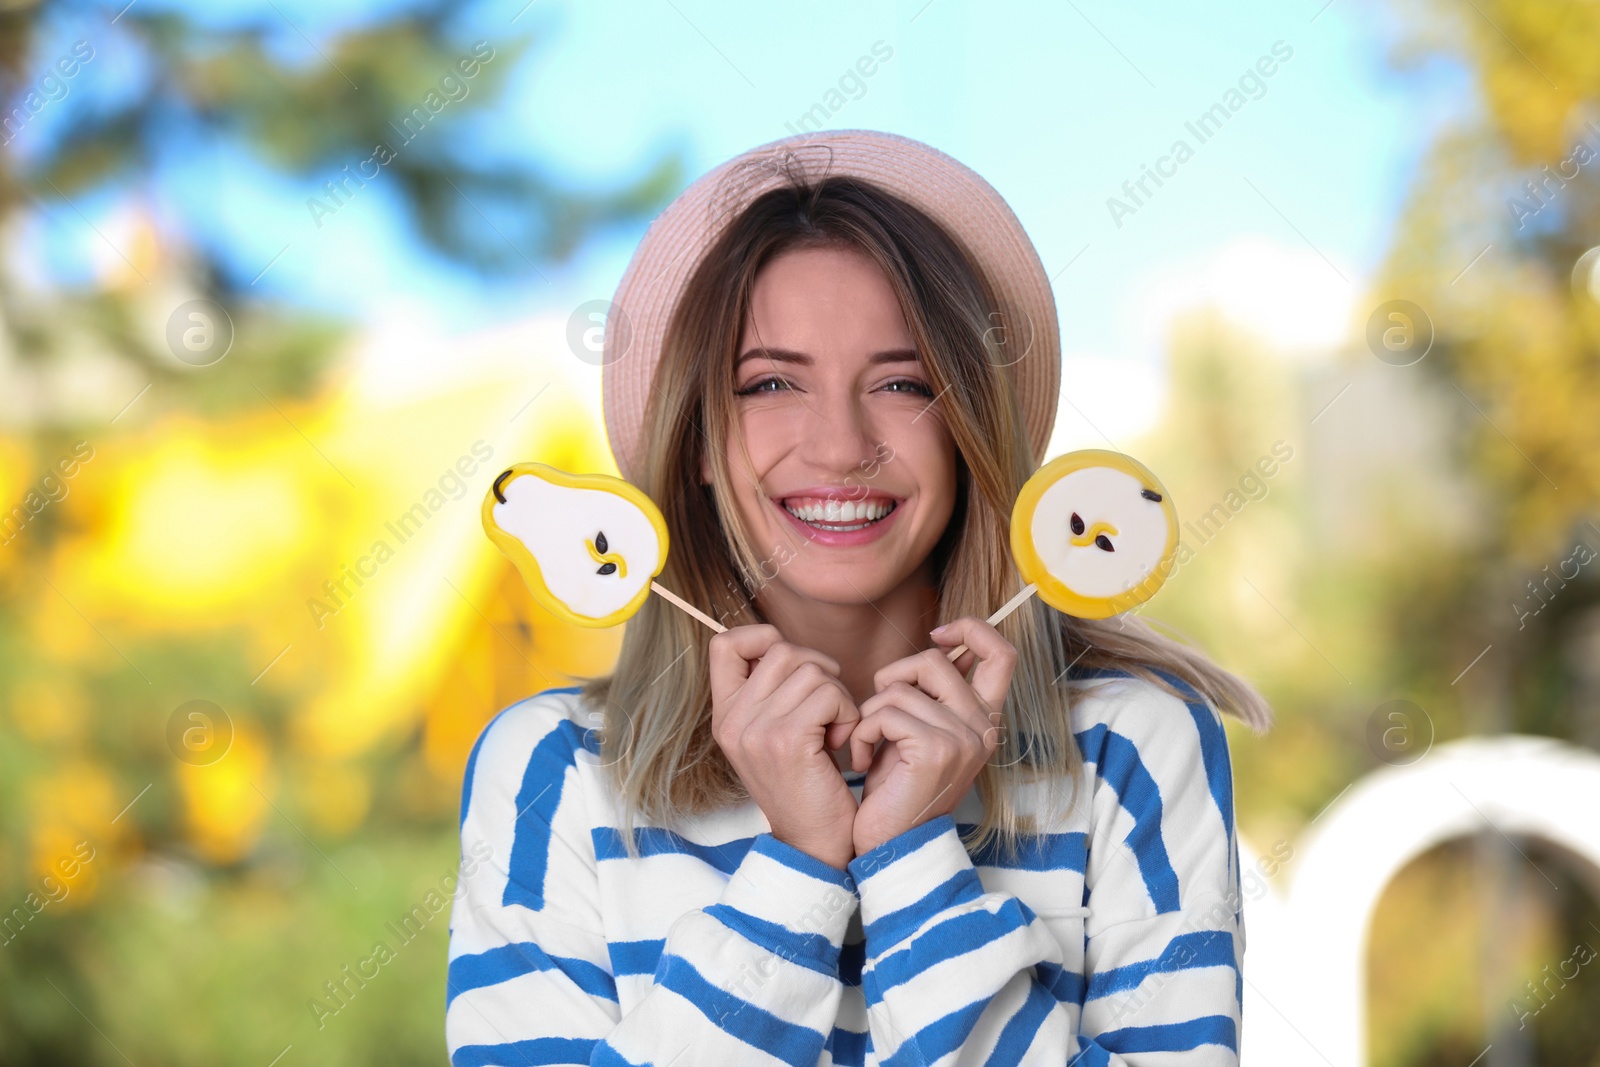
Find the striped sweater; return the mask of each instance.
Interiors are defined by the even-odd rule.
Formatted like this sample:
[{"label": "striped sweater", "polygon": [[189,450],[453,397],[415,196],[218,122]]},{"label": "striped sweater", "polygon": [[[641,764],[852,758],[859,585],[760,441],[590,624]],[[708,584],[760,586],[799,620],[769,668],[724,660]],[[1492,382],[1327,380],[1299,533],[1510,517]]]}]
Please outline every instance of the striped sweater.
[{"label": "striped sweater", "polygon": [[[504,709],[481,733],[466,765],[461,810],[462,866],[451,913],[445,1031],[453,1066],[575,1064],[695,1067],[759,1065],[1237,1065],[1244,939],[1229,753],[1219,714],[1190,689],[1185,701],[1146,681],[1110,671],[1073,674],[1073,729],[1085,763],[1077,800],[1047,817],[1042,784],[1011,786],[1020,809],[1039,813],[1046,837],[1025,836],[1020,854],[968,849],[959,835],[982,817],[981,800],[970,789],[953,814],[930,819],[836,869],[778,840],[753,800],[666,828],[640,825],[638,860],[626,856],[598,752],[598,718],[575,689],[551,689]],[[844,773],[859,801],[863,774]]]}]

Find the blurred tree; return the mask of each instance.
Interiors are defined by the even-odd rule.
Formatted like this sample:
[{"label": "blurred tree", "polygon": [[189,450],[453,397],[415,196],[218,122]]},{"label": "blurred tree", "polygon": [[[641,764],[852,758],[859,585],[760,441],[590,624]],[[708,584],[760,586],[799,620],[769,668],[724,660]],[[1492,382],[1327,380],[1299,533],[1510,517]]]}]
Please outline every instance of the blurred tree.
[{"label": "blurred tree", "polygon": [[1480,104],[1440,136],[1424,159],[1398,228],[1393,252],[1375,288],[1382,298],[1407,298],[1424,308],[1436,336],[1431,350],[1418,366],[1453,403],[1461,459],[1479,474],[1485,493],[1484,520],[1464,568],[1483,579],[1448,596],[1390,598],[1408,619],[1407,631],[1465,616],[1477,620],[1466,643],[1408,660],[1408,671],[1454,677],[1477,650],[1495,644],[1483,665],[1504,677],[1506,719],[1477,723],[1600,744],[1600,706],[1581,666],[1594,657],[1593,625],[1600,589],[1600,273],[1600,110],[1600,7],[1547,0],[1491,0],[1473,5],[1420,0],[1409,5],[1409,36],[1396,54],[1402,66],[1435,56],[1464,68],[1477,87]]},{"label": "blurred tree", "polygon": [[[196,146],[227,149],[257,181],[303,185],[311,218],[338,210],[373,181],[422,255],[490,279],[542,276],[599,227],[648,220],[682,183],[677,155],[656,159],[642,176],[611,189],[567,188],[540,164],[484,135],[504,86],[535,43],[531,34],[499,36],[477,47],[470,6],[430,0],[307,37],[271,2],[257,14],[196,13],[119,2],[106,7],[23,2],[0,6],[0,343],[0,556],[0,977],[0,1064],[179,1063],[265,1063],[281,1050],[287,1019],[266,1006],[300,1003],[341,972],[351,930],[376,930],[414,904],[406,885],[437,880],[456,857],[447,816],[424,837],[391,821],[365,844],[381,888],[375,904],[332,901],[346,884],[309,837],[238,838],[240,827],[275,817],[255,782],[284,740],[287,698],[242,687],[258,668],[237,625],[172,636],[140,633],[137,646],[117,646],[51,582],[64,542],[109,513],[71,513],[59,504],[63,463],[139,423],[226,426],[259,441],[286,397],[316,402],[336,348],[353,326],[262,293],[261,270],[229,235],[201,223],[215,214],[173,190]],[[363,997],[377,1015],[335,1027],[302,1062],[364,1062],[382,1045],[384,1063],[437,1063],[444,1053],[438,1013],[414,1011],[443,991],[443,922],[391,969],[403,974]],[[419,728],[401,751],[379,753],[371,769],[336,763],[283,767],[282,777],[359,821],[377,798],[435,814],[454,803],[416,775],[428,762]],[[151,709],[171,692],[236,692],[255,720],[235,738],[234,776],[202,776],[170,757]],[[167,342],[168,317],[193,298],[212,299],[231,316],[236,337],[226,359],[197,374]],[[91,279],[54,277],[38,236],[42,221],[93,230],[109,264]],[[134,221],[114,243],[90,220],[110,204]],[[138,859],[139,884],[106,891]],[[137,399],[137,418],[106,426]]]},{"label": "blurred tree", "polygon": [[[1434,709],[1441,737],[1513,731],[1600,745],[1600,690],[1596,686],[1600,603],[1600,229],[1600,7],[1557,0],[1409,0],[1393,59],[1402,69],[1435,60],[1465,74],[1477,97],[1427,150],[1397,228],[1394,247],[1374,288],[1374,303],[1403,298],[1423,309],[1416,330],[1433,332],[1432,349],[1413,367],[1384,368],[1428,382],[1452,415],[1447,432],[1458,466],[1472,472],[1478,498],[1473,529],[1430,553],[1425,528],[1396,539],[1386,560],[1377,560],[1371,607],[1389,635],[1379,677]],[[1431,862],[1472,881],[1487,928],[1473,988],[1482,1000],[1402,1018],[1393,1003],[1374,1010],[1374,1064],[1449,1062],[1484,1048],[1484,1066],[1592,1063],[1593,980],[1537,1018],[1522,1018],[1505,995],[1580,944],[1596,945],[1593,894],[1600,872],[1570,867],[1555,876],[1576,890],[1537,901],[1542,936],[1532,955],[1503,920],[1530,906],[1508,887],[1537,881],[1524,866],[1539,844],[1525,840],[1517,851],[1487,832],[1468,848],[1445,849]],[[1442,990],[1461,963],[1404,948],[1405,937],[1374,935],[1375,994],[1398,980]],[[1378,928],[1428,930],[1440,899],[1402,879]]]}]

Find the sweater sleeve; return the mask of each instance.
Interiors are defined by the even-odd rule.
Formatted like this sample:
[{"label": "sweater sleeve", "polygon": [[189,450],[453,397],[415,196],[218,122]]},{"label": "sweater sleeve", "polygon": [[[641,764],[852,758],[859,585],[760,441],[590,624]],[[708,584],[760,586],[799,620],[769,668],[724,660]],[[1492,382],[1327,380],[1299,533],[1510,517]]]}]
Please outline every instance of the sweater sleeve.
[{"label": "sweater sleeve", "polygon": [[1095,770],[1091,798],[1093,829],[1085,875],[1086,931],[1084,987],[1062,980],[1063,951],[1044,922],[1018,896],[984,889],[950,814],[934,818],[856,858],[849,867],[859,889],[866,946],[862,980],[873,1043],[882,1063],[951,1066],[997,1063],[1084,1067],[1100,1065],[1236,1066],[1243,927],[1237,911],[1237,861],[1227,749],[1220,722],[1203,702],[1190,707],[1146,683],[1136,683],[1113,718],[1144,746],[1102,724],[1077,736]]},{"label": "sweater sleeve", "polygon": [[837,963],[846,929],[858,900],[851,876],[765,834],[758,835],[715,902],[672,919],[649,990],[623,1014],[605,932],[593,839],[577,776],[585,732],[556,707],[533,700],[503,712],[483,733],[469,760],[463,787],[461,874],[451,912],[445,1038],[452,1066],[549,1064],[654,1065],[787,1064],[815,1067],[834,1022],[842,992]]}]

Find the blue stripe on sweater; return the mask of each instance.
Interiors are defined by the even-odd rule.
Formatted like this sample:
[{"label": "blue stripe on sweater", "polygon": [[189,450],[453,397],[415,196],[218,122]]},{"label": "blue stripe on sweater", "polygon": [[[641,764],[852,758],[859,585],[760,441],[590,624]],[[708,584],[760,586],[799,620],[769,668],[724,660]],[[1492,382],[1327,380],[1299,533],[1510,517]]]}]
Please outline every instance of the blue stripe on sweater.
[{"label": "blue stripe on sweater", "polygon": [[[1044,833],[1042,841],[1029,832],[1019,835],[1016,853],[1002,849],[999,839],[994,839],[980,847],[968,851],[974,866],[1040,871],[1071,871],[1084,873],[1087,847],[1086,835],[1082,832]],[[958,824],[958,829],[964,836],[972,833],[978,824]]]},{"label": "blue stripe on sweater", "polygon": [[1176,911],[1180,908],[1177,877],[1171,865],[1162,835],[1162,803],[1158,785],[1141,760],[1137,746],[1129,738],[1110,730],[1103,722],[1075,735],[1086,760],[1096,762],[1098,776],[1117,793],[1122,806],[1133,817],[1135,825],[1126,840],[1134,856],[1149,895],[1157,913]]},{"label": "blue stripe on sweater", "polygon": [[[725,991],[706,979],[688,960],[668,953],[663,959],[664,966],[657,971],[657,985],[679,994],[726,1033],[787,1063],[793,1064],[812,1063],[818,1058],[825,1039],[821,1033],[789,1022],[733,993]],[[762,979],[756,974],[754,981],[758,984]]]},{"label": "blue stripe on sweater", "polygon": [[835,1067],[864,1067],[866,1053],[871,1047],[870,1032],[858,1032],[846,1030],[836,1026],[832,1030],[824,1047],[829,1052]]},{"label": "blue stripe on sweater", "polygon": [[832,978],[836,975],[838,953],[829,939],[821,934],[797,932],[779,924],[757,918],[741,910],[719,903],[706,906],[702,910],[754,944],[780,958],[799,964]]},{"label": "blue stripe on sweater", "polygon": [[1086,983],[1083,975],[1075,971],[1068,970],[1061,965],[1047,961],[1042,961],[1034,965],[1039,982],[1062,1004],[1071,1003],[1082,1006],[1085,997]]},{"label": "blue stripe on sweater", "polygon": [[665,938],[610,942],[607,951],[612,964],[612,974],[619,977],[627,975],[654,974],[665,947]]},{"label": "blue stripe on sweater", "polygon": [[928,820],[899,834],[879,844],[869,851],[854,858],[847,865],[847,870],[858,887],[870,877],[900,858],[915,852],[924,844],[956,826],[954,817],[947,813]]},{"label": "blue stripe on sweater", "polygon": [[1144,960],[1099,972],[1089,977],[1087,985],[1087,999],[1092,999],[1136,989],[1151,975],[1218,966],[1236,967],[1233,937],[1226,931],[1196,931],[1173,937],[1157,958]]},{"label": "blue stripe on sweater", "polygon": [[1096,1042],[1108,1051],[1120,1054],[1135,1052],[1191,1050],[1205,1044],[1218,1044],[1237,1052],[1237,1036],[1234,1022],[1230,1017],[1219,1015],[1208,1015],[1176,1023],[1118,1029],[1097,1035]]},{"label": "blue stripe on sweater", "polygon": [[458,1048],[451,1058],[452,1067],[500,1067],[506,1065],[537,1067],[556,1064],[566,1065],[589,1064],[597,1042],[593,1039],[551,1037],[488,1045],[468,1045]]},{"label": "blue stripe on sweater", "polygon": [[924,1067],[959,1049],[970,1035],[989,1003],[988,998],[979,998],[922,1028],[901,1043],[894,1054],[880,1061],[881,1067]]},{"label": "blue stripe on sweater", "polygon": [[954,916],[924,931],[906,946],[881,957],[874,966],[874,992],[879,1000],[889,991],[940,964],[977,951],[1016,930],[1028,927],[1034,921],[1034,913],[1019,898],[1009,897],[1000,901],[994,912],[983,906]]},{"label": "blue stripe on sweater", "polygon": [[1057,1007],[1057,1001],[1036,980],[1031,986],[1027,999],[1006,1023],[989,1058],[985,1062],[985,1067],[1018,1067],[1042,1026]]},{"label": "blue stripe on sweater", "polygon": [[582,959],[549,955],[535,942],[522,942],[498,946],[482,953],[459,955],[447,963],[447,1009],[457,996],[470,990],[491,986],[537,971],[556,970],[585,992],[617,1003],[618,995],[613,977],[601,968]]},{"label": "blue stripe on sweater", "polygon": [[1081,1033],[1078,1035],[1079,1053],[1069,1062],[1075,1067],[1109,1067],[1109,1053],[1093,1039]]},{"label": "blue stripe on sweater", "polygon": [[1168,672],[1157,670],[1159,675],[1186,694],[1186,703],[1199,735],[1203,761],[1210,790],[1230,841],[1234,833],[1234,808],[1229,759],[1225,731],[1199,693],[1180,678]]},{"label": "blue stripe on sweater", "polygon": [[596,1047],[590,1061],[591,1067],[653,1067],[651,1063],[641,1064],[636,1064],[622,1056],[610,1045],[602,1040]]},{"label": "blue stripe on sweater", "polygon": [[779,839],[768,832],[757,836],[749,847],[783,866],[819,881],[836,886],[853,894],[857,892],[854,879],[848,871],[834,867]]},{"label": "blue stripe on sweater", "polygon": [[[634,828],[634,839],[641,859],[659,855],[686,855],[697,859],[731,877],[756,838],[748,837],[733,840],[717,845],[704,845],[693,842],[666,828],[646,826]],[[598,826],[590,829],[597,861],[629,860],[620,830],[610,826]]]},{"label": "blue stripe on sweater", "polygon": [[[1172,672],[1150,667],[1152,672],[1181,692],[1199,733],[1203,760],[1211,792],[1231,841],[1234,831],[1233,817],[1234,809],[1230,769],[1225,731],[1211,713],[1210,705],[1194,687]],[[1134,679],[1132,672],[1110,668],[1073,668],[1068,678],[1086,680]]]},{"label": "blue stripe on sweater", "polygon": [[[485,737],[497,720],[523,702],[519,701],[496,714],[481,730],[468,756],[463,778],[458,827],[464,825],[470,800],[472,785],[475,778],[476,763]],[[550,688],[534,695],[541,696],[548,694],[574,694],[581,693],[581,687]]]},{"label": "blue stripe on sweater", "polygon": [[893,946],[913,935],[921,925],[942,911],[981,896],[984,890],[975,870],[969,868],[961,870],[917,900],[902,908],[879,917],[863,928],[865,940],[871,944],[887,947]]},{"label": "blue stripe on sweater", "polygon": [[519,904],[535,910],[542,909],[552,827],[565,785],[567,770],[574,766],[577,752],[593,733],[564,718],[535,745],[528,761],[516,799],[516,815],[508,878],[502,901],[504,905]]}]

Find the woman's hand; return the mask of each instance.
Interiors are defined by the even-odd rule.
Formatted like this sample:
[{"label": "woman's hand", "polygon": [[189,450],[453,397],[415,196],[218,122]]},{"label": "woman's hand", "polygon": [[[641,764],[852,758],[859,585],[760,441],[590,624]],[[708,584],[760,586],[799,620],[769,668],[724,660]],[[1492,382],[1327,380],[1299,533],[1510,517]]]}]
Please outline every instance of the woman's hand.
[{"label": "woman's hand", "polygon": [[[933,637],[940,646],[886,665],[873,678],[877,692],[860,706],[861,719],[850,735],[852,768],[868,772],[851,836],[856,857],[878,845],[933,818],[954,810],[998,744],[1001,713],[1018,656],[1015,648],[986,621],[970,616],[955,620]],[[970,648],[954,665],[947,659],[947,650],[965,642]],[[969,685],[964,676],[975,660],[978,666]],[[885,742],[874,758],[874,748],[880,740]]]},{"label": "woman's hand", "polygon": [[762,624],[735,627],[711,637],[709,657],[713,735],[770,823],[774,837],[834,867],[844,869],[852,857],[852,833],[858,804],[829,751],[845,744],[861,715],[839,676],[839,663],[821,652],[784,642],[775,626]]}]

